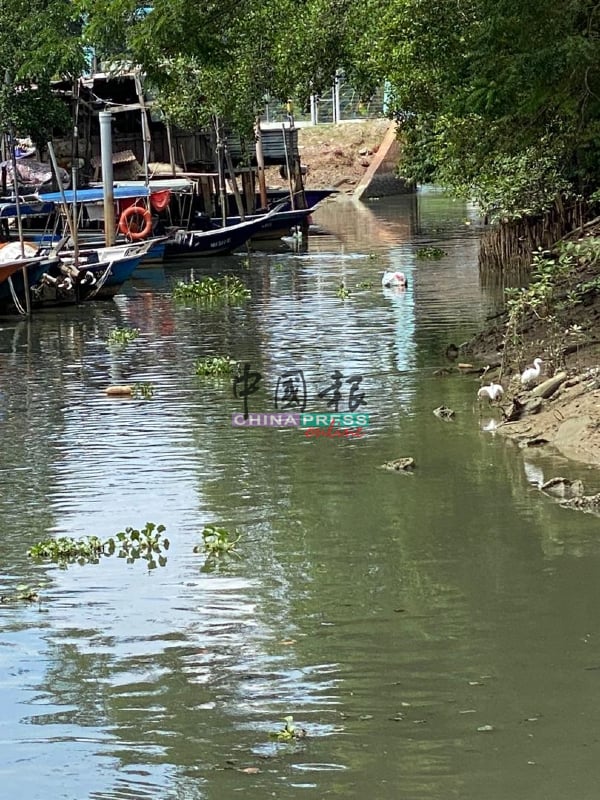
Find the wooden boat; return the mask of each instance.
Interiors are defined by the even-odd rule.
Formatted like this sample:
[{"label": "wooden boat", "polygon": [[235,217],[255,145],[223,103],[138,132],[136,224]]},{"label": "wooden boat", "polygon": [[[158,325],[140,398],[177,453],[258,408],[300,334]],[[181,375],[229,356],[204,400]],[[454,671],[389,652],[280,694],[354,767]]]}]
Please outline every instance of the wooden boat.
[{"label": "wooden boat", "polygon": [[[267,218],[263,215],[247,215],[245,219],[250,220],[263,219],[262,223],[255,233],[251,237],[252,241],[259,240],[266,240],[279,239],[290,234],[290,232],[293,228],[301,226],[310,215],[314,212],[315,208],[306,208],[308,209],[284,210],[277,211],[274,215]],[[239,224],[242,219],[238,216],[228,217],[228,225],[232,225]],[[213,217],[212,221],[213,225],[219,225],[219,220]]]},{"label": "wooden boat", "polygon": [[119,291],[125,282],[130,278],[140,262],[140,255],[126,255],[94,260],[91,255],[87,258],[80,259],[78,265],[70,263],[68,259],[57,258],[45,264],[46,268],[31,289],[31,297],[32,307],[39,307],[71,305],[93,300],[111,300]]},{"label": "wooden boat", "polygon": [[[0,264],[0,315],[13,315],[17,313],[24,313],[27,307],[26,294],[39,279],[46,269],[47,259],[42,257],[36,257],[7,261]],[[25,282],[23,273],[24,269],[27,283]]]},{"label": "wooden boat", "polygon": [[204,219],[212,226],[206,230],[190,230],[176,229],[166,243],[165,254],[165,259],[195,257],[208,257],[230,253],[242,246],[270,220],[278,213],[279,206],[268,213],[236,224],[223,226],[214,225],[209,219]]},{"label": "wooden boat", "polygon": [[[113,191],[115,201],[129,204],[122,213],[134,205],[144,211],[142,204],[149,203],[151,208],[153,202],[167,202],[165,194],[177,189],[181,190],[184,184],[180,181],[175,184],[161,181],[148,187],[138,182],[129,182],[125,185],[115,184]],[[89,188],[79,189],[75,192],[68,190],[63,193],[56,192],[40,195],[46,203],[52,203],[54,208],[59,207],[65,202],[70,206],[74,201],[85,208],[88,225],[98,223],[103,219],[104,190],[102,184]],[[141,262],[150,264],[162,262],[165,252],[165,236],[141,236],[135,235],[137,242],[151,242],[150,246],[145,250]],[[105,245],[101,229],[81,228],[76,232],[81,250],[101,248]],[[61,236],[47,234],[37,239],[45,244],[58,242]],[[116,246],[130,244],[127,237],[121,234],[116,235]],[[67,241],[66,246],[73,247],[72,241]]]},{"label": "wooden boat", "polygon": [[[338,194],[338,190],[334,188],[329,189],[304,189],[304,197],[306,206],[314,209],[321,201],[334,194]],[[282,210],[287,210],[291,209],[291,203],[289,199],[289,191],[286,189],[267,189],[267,197],[269,202],[278,204],[283,203]]]}]

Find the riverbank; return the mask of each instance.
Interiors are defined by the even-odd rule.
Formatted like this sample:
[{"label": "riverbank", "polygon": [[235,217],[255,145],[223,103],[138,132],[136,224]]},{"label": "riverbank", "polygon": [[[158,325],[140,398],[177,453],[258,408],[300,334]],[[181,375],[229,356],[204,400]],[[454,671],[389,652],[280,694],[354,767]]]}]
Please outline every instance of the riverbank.
[{"label": "riverbank", "polygon": [[[569,459],[600,467],[600,244],[599,231],[594,231],[575,242],[563,243],[557,250],[534,259],[532,280],[528,288],[509,291],[506,309],[492,325],[463,347],[461,357],[482,364],[486,368],[481,383],[498,382],[505,388],[501,407],[502,419],[498,432],[518,441],[524,447],[552,446]],[[523,385],[520,379],[522,371],[535,358],[543,359],[539,378],[530,385]]]},{"label": "riverbank", "polygon": [[[302,165],[306,168],[304,179],[306,188],[335,188],[341,192],[352,193],[368,169],[390,125],[390,121],[386,117],[356,122],[347,122],[336,124],[322,124],[315,126],[305,126],[298,128],[298,145]],[[271,188],[288,188],[277,167],[266,169],[267,183]]]}]

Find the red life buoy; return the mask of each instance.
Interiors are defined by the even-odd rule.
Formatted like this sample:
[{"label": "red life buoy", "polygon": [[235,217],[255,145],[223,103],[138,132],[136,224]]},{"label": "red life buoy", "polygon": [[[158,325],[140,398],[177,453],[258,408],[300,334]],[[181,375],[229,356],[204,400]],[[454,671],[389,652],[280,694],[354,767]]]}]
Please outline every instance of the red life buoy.
[{"label": "red life buoy", "polygon": [[[133,241],[137,241],[145,238],[152,232],[152,218],[149,210],[141,206],[133,205],[124,210],[120,217],[118,227],[120,232]],[[139,221],[134,221],[136,217]]]}]

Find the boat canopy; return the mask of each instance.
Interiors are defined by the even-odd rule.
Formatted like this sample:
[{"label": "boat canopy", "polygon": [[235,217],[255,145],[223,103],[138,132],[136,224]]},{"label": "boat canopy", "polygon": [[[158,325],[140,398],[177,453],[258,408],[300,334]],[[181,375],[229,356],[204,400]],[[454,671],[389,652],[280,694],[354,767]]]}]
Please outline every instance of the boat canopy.
[{"label": "boat canopy", "polygon": [[[71,204],[75,201],[80,204],[99,202],[104,201],[104,190],[102,186],[97,188],[79,189],[75,192],[72,190],[65,190],[64,195],[64,200],[67,204]],[[113,195],[115,200],[119,200],[137,198],[147,198],[150,194],[149,189],[142,184],[135,187],[117,186],[113,188]],[[50,203],[61,204],[63,201],[63,195],[59,192],[39,194],[40,199]]]}]

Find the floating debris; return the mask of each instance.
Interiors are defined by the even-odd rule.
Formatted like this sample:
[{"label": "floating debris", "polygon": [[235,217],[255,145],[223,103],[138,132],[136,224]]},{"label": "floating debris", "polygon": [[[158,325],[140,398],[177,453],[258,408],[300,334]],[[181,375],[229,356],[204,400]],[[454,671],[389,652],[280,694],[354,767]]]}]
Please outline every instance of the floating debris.
[{"label": "floating debris", "polygon": [[555,477],[550,479],[541,485],[541,490],[550,494],[561,497],[581,497],[584,493],[584,487],[581,480],[572,481],[561,477]]},{"label": "floating debris", "polygon": [[433,414],[439,418],[445,421],[452,421],[455,416],[455,411],[445,406],[441,406],[433,410]]},{"label": "floating debris", "polygon": [[132,396],[134,393],[134,386],[130,385],[114,385],[106,388],[105,393],[109,396]]},{"label": "floating debris", "polygon": [[404,457],[384,463],[380,468],[390,471],[403,472],[409,472],[413,470],[415,466],[415,460],[411,457]]},{"label": "floating debris", "polygon": [[278,740],[279,741],[291,741],[297,739],[301,739],[307,737],[307,731],[303,728],[296,726],[293,721],[293,716],[289,715],[289,716],[284,717],[285,724],[282,730],[271,732],[270,737]]},{"label": "floating debris", "polygon": [[560,503],[561,507],[574,509],[596,514],[600,514],[600,493],[593,495],[587,495],[571,498]]}]

